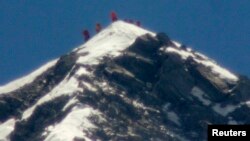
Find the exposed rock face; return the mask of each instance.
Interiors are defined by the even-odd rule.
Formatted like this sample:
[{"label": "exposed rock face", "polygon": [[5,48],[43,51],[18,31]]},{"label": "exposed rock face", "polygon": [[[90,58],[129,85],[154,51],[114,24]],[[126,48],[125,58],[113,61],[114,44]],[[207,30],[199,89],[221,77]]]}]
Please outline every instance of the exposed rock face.
[{"label": "exposed rock face", "polygon": [[40,76],[39,76],[34,80],[32,84],[27,85],[17,90],[7,94],[1,95],[0,96],[1,100],[0,105],[0,121],[4,121],[13,116],[19,117],[22,115],[22,111],[26,109],[36,102],[40,98],[46,94],[61,81],[62,81],[73,66],[76,60],[76,56],[72,54],[62,56],[60,60],[58,61],[56,65],[48,70]]},{"label": "exposed rock face", "polygon": [[[250,111],[248,101],[250,101],[250,82],[248,78],[242,76],[235,82],[227,81],[211,71],[211,68],[197,62],[194,57],[189,57],[185,60],[178,54],[171,52],[166,52],[166,48],[175,48],[181,51],[188,52],[197,58],[202,59],[206,59],[193,51],[189,51],[184,47],[179,47],[174,43],[164,34],[161,33],[154,36],[147,34],[140,37],[120,55],[116,57],[106,56],[102,59],[101,63],[96,65],[85,65],[77,64],[76,61],[79,56],[75,51],[60,58],[56,65],[50,68],[31,83],[26,85],[19,89],[12,92],[0,95],[0,122],[4,123],[11,118],[16,118],[15,128],[9,136],[11,141],[36,141],[45,140],[47,141],[61,139],[52,137],[56,134],[56,128],[68,128],[74,132],[74,128],[70,126],[64,126],[67,120],[75,116],[73,113],[79,111],[78,116],[83,116],[79,120],[79,128],[83,135],[75,135],[73,141],[96,140],[109,140],[120,141],[124,140],[161,141],[172,140],[170,141],[189,140],[206,140],[207,124],[250,124]],[[73,77],[79,90],[70,92],[70,94],[63,94],[56,97],[51,96],[51,99],[37,105],[27,118],[23,117],[28,110],[64,81],[71,81]],[[79,70],[85,70],[85,73],[79,73]],[[85,118],[84,113],[91,113]],[[65,138],[63,140],[69,140]]]}]

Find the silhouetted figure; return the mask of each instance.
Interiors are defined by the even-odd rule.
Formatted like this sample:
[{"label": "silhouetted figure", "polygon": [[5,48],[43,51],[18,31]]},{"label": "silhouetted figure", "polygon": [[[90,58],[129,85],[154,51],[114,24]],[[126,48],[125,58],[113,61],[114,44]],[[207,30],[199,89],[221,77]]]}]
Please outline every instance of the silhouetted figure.
[{"label": "silhouetted figure", "polygon": [[130,20],[129,18],[128,23],[134,24],[134,22],[131,18]]},{"label": "silhouetted figure", "polygon": [[124,19],[125,22],[128,22],[128,19]]},{"label": "silhouetted figure", "polygon": [[117,15],[115,12],[111,12],[111,16],[110,14],[112,22],[114,22],[118,20]]},{"label": "silhouetted figure", "polygon": [[140,21],[136,21],[136,25],[140,27],[141,26],[141,22]]},{"label": "silhouetted figure", "polygon": [[90,39],[90,35],[88,30],[84,30],[82,33],[84,37],[85,42],[86,42]]},{"label": "silhouetted figure", "polygon": [[97,23],[95,29],[97,34],[98,33],[102,30],[101,24],[99,23]]}]

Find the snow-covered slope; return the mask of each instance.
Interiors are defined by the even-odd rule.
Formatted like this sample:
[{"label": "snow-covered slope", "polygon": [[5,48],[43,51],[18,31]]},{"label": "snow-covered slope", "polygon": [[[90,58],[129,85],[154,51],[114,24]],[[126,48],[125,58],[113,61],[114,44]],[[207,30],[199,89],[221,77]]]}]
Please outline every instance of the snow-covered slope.
[{"label": "snow-covered slope", "polygon": [[230,82],[235,83],[238,81],[238,77],[234,74],[218,65],[216,62],[202,54],[201,53],[193,52],[192,49],[188,48],[189,49],[185,50],[178,48],[168,47],[170,48],[166,48],[166,52],[170,52],[175,53],[181,56],[181,58],[185,60],[189,58],[189,57],[192,58],[198,63],[210,68],[213,73],[217,74],[220,78]]},{"label": "snow-covered slope", "polygon": [[25,85],[33,82],[35,78],[51,67],[55,65],[57,61],[57,59],[55,60],[53,60],[47,63],[40,68],[36,70],[30,74],[28,74],[28,75],[11,82],[5,85],[1,86],[0,87],[0,94],[7,93],[18,89],[19,88],[23,87]]},{"label": "snow-covered slope", "polygon": [[[246,93],[248,86],[240,77],[221,67],[211,59],[189,48],[184,48],[180,43],[172,41],[164,34],[157,34],[132,24],[121,21],[116,21],[85,43],[76,48],[71,52],[45,65],[36,71],[16,81],[0,87],[0,132],[0,140],[23,141],[71,141],[94,140],[193,140],[204,139],[204,124],[211,123],[247,123],[243,110],[249,111],[246,107],[249,99]],[[243,115],[236,117],[238,112]]]},{"label": "snow-covered slope", "polygon": [[[146,30],[138,27],[134,25],[120,21],[119,21],[112,24],[108,27],[95,36],[85,44],[78,48],[76,48],[78,54],[84,54],[84,55],[77,60],[77,63],[82,64],[98,64],[98,60],[102,59],[103,56],[118,56],[121,52],[122,51],[127,48],[134,42],[136,38],[143,35],[147,33],[153,35],[151,36],[155,36],[155,33]],[[86,52],[87,54],[86,56],[85,54]]]},{"label": "snow-covered slope", "polygon": [[15,119],[9,119],[9,120],[1,124],[0,125],[0,141],[4,141],[7,140],[8,136],[14,129],[15,121],[16,123]]}]

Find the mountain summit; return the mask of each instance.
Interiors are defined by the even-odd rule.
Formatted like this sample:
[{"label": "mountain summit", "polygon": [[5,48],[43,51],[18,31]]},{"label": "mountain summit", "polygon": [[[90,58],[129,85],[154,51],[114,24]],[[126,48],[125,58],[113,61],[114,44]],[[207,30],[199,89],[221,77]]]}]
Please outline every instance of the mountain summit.
[{"label": "mountain summit", "polygon": [[206,140],[207,124],[250,124],[250,80],[243,76],[234,74],[220,66],[214,61],[204,55],[193,50],[172,40],[164,33],[154,33],[128,23],[118,21],[113,23],[84,44],[65,55],[46,64],[31,74],[0,87],[0,141],[105,141],[109,140],[118,141],[134,140],[139,141],[167,141]]}]

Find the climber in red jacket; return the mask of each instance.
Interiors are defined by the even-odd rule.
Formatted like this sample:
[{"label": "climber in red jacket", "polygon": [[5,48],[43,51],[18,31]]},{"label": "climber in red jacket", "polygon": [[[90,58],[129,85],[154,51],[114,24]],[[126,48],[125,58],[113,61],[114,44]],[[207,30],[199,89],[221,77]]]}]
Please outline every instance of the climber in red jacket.
[{"label": "climber in red jacket", "polygon": [[89,40],[90,39],[90,35],[88,30],[84,30],[82,33],[84,37],[85,42]]},{"label": "climber in red jacket", "polygon": [[95,29],[97,34],[98,33],[102,30],[102,27],[100,23],[97,23]]},{"label": "climber in red jacket", "polygon": [[118,20],[117,15],[115,12],[111,12],[111,16],[110,14],[112,22],[114,22]]}]

